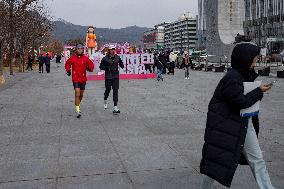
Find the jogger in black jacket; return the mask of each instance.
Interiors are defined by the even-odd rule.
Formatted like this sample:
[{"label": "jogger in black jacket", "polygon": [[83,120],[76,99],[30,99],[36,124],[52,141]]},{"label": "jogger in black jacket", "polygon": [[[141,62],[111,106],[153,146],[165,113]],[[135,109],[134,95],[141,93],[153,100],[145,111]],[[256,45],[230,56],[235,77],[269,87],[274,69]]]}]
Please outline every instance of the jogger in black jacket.
[{"label": "jogger in black jacket", "polygon": [[107,109],[107,100],[112,87],[113,90],[113,96],[114,106],[113,113],[120,113],[120,111],[117,106],[118,102],[118,98],[119,80],[119,67],[123,69],[124,67],[123,63],[120,57],[116,54],[116,50],[115,46],[111,46],[110,48],[109,46],[109,51],[107,55],[107,56],[104,57],[101,62],[100,67],[101,70],[105,70],[105,85],[106,89],[104,95],[104,108]]}]

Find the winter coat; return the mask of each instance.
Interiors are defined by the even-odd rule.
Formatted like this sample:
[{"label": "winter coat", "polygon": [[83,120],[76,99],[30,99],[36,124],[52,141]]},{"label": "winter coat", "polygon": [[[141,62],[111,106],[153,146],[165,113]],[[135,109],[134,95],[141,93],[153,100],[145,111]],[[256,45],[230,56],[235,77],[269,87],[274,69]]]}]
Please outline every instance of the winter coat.
[{"label": "winter coat", "polygon": [[154,64],[154,69],[155,67],[159,70],[163,70],[164,67],[162,63],[159,59],[155,57]]},{"label": "winter coat", "polygon": [[177,58],[177,54],[176,54],[172,52],[171,52],[169,56],[169,62],[176,62]]},{"label": "winter coat", "polygon": [[184,59],[184,63],[185,67],[188,67],[192,65],[192,61],[189,55],[185,55]]},{"label": "winter coat", "polygon": [[34,61],[33,55],[32,57],[31,54],[28,58],[28,64],[32,65]]},{"label": "winter coat", "polygon": [[42,55],[38,57],[38,61],[40,65],[43,65],[45,60],[44,61],[44,57]]},{"label": "winter coat", "polygon": [[84,83],[88,80],[87,79],[86,71],[93,72],[94,68],[94,64],[93,63],[87,56],[83,55],[78,56],[80,55],[74,54],[76,55],[71,56],[66,62],[65,66],[66,72],[70,72],[72,68],[72,80],[73,82]]},{"label": "winter coat", "polygon": [[56,58],[56,63],[60,63],[61,61],[61,55],[57,55]]},{"label": "winter coat", "polygon": [[51,60],[51,56],[50,58],[47,54],[44,58],[44,62],[46,65],[50,65]]},{"label": "winter coat", "polygon": [[244,89],[243,82],[247,82],[254,81],[257,75],[250,67],[254,57],[258,55],[260,49],[254,45],[245,43],[247,44],[240,44],[235,47],[232,56],[232,69],[223,77],[219,83],[209,104],[208,109],[206,126],[204,140],[204,145],[202,151],[202,159],[200,165],[200,172],[212,178],[225,186],[230,187],[234,175],[239,163],[242,153],[246,136],[249,118],[240,116],[240,110],[251,106],[263,98],[263,93],[259,87],[245,95],[244,94]]},{"label": "winter coat", "polygon": [[121,59],[118,55],[116,55],[112,57],[108,55],[101,60],[100,69],[105,71],[105,79],[119,79],[119,67],[123,69],[124,67],[124,65]]}]

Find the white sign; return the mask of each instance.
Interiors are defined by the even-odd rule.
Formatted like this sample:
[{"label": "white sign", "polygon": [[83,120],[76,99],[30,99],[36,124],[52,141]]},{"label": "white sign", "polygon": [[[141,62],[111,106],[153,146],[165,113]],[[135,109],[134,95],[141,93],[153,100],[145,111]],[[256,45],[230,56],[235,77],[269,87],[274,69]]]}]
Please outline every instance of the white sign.
[{"label": "white sign", "polygon": [[[147,74],[148,71],[146,70],[145,65],[153,65],[154,63],[154,55],[152,54],[147,53],[144,53],[140,54],[118,54],[122,60],[124,65],[124,69],[120,69],[120,74]],[[94,61],[95,67],[95,72],[96,74],[100,74],[99,65],[101,61],[104,56],[101,54],[95,54],[90,58]]]}]

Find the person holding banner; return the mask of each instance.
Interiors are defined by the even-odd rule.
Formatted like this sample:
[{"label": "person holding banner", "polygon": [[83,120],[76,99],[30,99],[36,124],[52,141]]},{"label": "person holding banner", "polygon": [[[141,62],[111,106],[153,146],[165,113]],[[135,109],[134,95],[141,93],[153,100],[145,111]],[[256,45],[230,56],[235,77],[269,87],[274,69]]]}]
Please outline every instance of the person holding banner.
[{"label": "person holding banner", "polygon": [[249,165],[257,183],[260,189],[274,189],[271,183],[270,179],[258,140],[252,121],[252,117],[242,117],[240,113],[242,109],[248,108],[252,106],[263,98],[263,93],[269,91],[271,86],[263,84],[244,95],[244,82],[254,82],[257,76],[254,69],[261,49],[252,43],[241,43],[236,45],[232,53],[231,61],[232,69],[223,77],[219,83],[209,104],[207,117],[207,121],[204,140],[205,140],[202,151],[202,159],[200,165],[200,172],[205,175],[201,185],[201,189],[211,189],[214,179],[225,186],[230,187],[236,170],[243,154]]},{"label": "person holding banner", "polygon": [[109,96],[111,89],[113,89],[113,96],[114,106],[113,113],[116,114],[120,113],[120,111],[118,107],[117,108],[118,100],[119,78],[119,67],[123,69],[124,65],[121,59],[116,53],[116,48],[114,45],[110,45],[107,55],[101,60],[100,69],[105,71],[105,85],[106,89],[104,95],[104,108],[107,109],[107,100]]},{"label": "person holding banner", "polygon": [[[76,54],[72,56],[67,60],[65,65],[66,73],[69,76],[73,75],[72,76],[72,80],[74,88],[75,94],[75,108],[77,116],[77,118],[81,118],[81,112],[80,107],[83,97],[87,80],[86,73],[86,71],[93,72],[94,68],[94,64],[93,63],[88,57],[83,54],[84,50],[84,49],[83,45],[79,44],[76,47]],[[71,75],[71,71],[72,69],[72,73]]]}]

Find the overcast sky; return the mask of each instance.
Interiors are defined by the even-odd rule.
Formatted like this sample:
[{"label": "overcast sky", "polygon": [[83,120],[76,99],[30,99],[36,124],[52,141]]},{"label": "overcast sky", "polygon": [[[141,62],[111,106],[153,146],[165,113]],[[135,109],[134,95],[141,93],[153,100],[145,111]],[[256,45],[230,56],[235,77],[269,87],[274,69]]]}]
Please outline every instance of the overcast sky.
[{"label": "overcast sky", "polygon": [[46,0],[47,4],[50,9],[51,15],[55,18],[61,18],[74,24],[83,25],[93,25],[96,27],[115,28],[119,28],[136,25],[141,26],[152,27],[156,24],[173,21],[183,14],[189,11],[196,15],[198,12],[198,0]]}]

